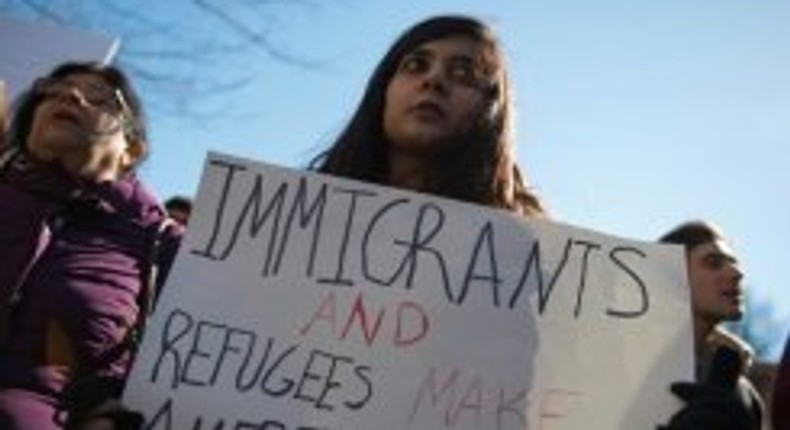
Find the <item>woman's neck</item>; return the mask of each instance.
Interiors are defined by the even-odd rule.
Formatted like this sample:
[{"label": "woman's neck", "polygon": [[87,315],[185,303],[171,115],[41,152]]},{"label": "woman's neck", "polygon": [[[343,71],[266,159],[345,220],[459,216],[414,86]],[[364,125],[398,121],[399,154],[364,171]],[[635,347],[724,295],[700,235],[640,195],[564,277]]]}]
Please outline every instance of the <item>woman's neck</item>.
[{"label": "woman's neck", "polygon": [[433,167],[432,163],[423,156],[418,156],[398,151],[390,151],[388,155],[388,171],[387,184],[393,186],[405,189],[414,190],[421,190],[426,182]]}]

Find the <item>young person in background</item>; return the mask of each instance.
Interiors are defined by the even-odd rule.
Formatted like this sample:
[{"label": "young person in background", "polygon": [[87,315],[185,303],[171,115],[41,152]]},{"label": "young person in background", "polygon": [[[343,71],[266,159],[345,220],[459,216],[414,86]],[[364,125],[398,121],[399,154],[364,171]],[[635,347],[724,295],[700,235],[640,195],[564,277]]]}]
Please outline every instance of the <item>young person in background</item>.
[{"label": "young person in background", "polygon": [[164,206],[169,216],[181,225],[186,226],[192,211],[192,200],[184,196],[177,195],[169,198],[164,202]]},{"label": "young person in background", "polygon": [[119,396],[135,351],[138,333],[151,300],[175,254],[181,232],[179,227],[169,228],[165,211],[149,189],[135,177],[135,169],[149,151],[141,103],[126,76],[117,68],[90,63],[66,63],[35,83],[16,103],[6,143],[0,156],[0,345],[0,428],[7,430],[33,430],[84,429],[115,423],[119,429],[140,419],[110,405]]},{"label": "young person in background", "polygon": [[721,325],[724,321],[733,321],[741,318],[744,311],[744,299],[743,274],[737,258],[720,229],[710,223],[702,221],[690,221],[676,227],[661,237],[659,242],[677,244],[685,246],[689,285],[691,290],[692,317],[694,333],[697,383],[678,382],[672,386],[673,392],[686,402],[686,406],[674,416],[665,429],[670,430],[758,430],[762,428],[763,404],[757,392],[744,375],[752,359],[752,349],[743,341],[725,330]]}]

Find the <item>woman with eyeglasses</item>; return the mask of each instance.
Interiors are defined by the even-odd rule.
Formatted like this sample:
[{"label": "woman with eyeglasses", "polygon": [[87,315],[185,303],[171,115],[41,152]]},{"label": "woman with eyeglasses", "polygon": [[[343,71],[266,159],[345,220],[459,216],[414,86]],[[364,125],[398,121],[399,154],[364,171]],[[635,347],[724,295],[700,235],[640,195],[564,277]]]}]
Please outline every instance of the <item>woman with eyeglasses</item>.
[{"label": "woman with eyeglasses", "polygon": [[119,429],[130,416],[113,408],[110,400],[120,395],[151,300],[170,265],[182,232],[180,227],[168,224],[165,211],[151,191],[136,178],[135,169],[147,153],[146,128],[141,104],[130,82],[118,68],[91,63],[66,63],[38,81],[17,100],[12,116],[5,147],[0,155],[0,357],[0,428],[7,430],[43,430],[67,428],[91,428],[114,421]]}]

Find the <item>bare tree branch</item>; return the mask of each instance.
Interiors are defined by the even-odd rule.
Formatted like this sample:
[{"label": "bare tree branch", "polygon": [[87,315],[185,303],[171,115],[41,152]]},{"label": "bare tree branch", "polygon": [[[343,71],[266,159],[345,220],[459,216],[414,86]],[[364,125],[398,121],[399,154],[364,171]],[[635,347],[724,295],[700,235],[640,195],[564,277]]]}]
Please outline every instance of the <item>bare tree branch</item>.
[{"label": "bare tree branch", "polygon": [[[249,42],[261,48],[270,57],[282,62],[305,67],[315,67],[320,64],[317,62],[295,57],[280,50],[271,43],[271,38],[266,29],[257,30],[250,28],[241,21],[222,8],[214,5],[206,0],[193,0],[193,3],[208,14],[214,17],[228,28],[238,34]],[[280,3],[280,1],[263,1],[259,3]]]},{"label": "bare tree branch", "polygon": [[20,0],[21,5],[27,8],[32,12],[51,21],[61,24],[63,24],[65,20],[61,15],[55,12],[49,7],[37,1],[31,0]]},{"label": "bare tree branch", "polygon": [[[196,0],[152,6],[143,0],[132,0],[122,3],[110,0],[1,0],[0,8],[13,11],[26,17],[55,22],[61,25],[93,30],[120,37],[122,42],[116,61],[126,69],[148,97],[147,102],[155,110],[203,120],[205,112],[214,111],[218,100],[244,88],[261,74],[259,69],[270,66],[271,62],[260,60],[273,60],[287,66],[313,70],[322,68],[325,62],[304,58],[275,43],[278,32],[287,27],[287,22],[280,20],[283,11],[295,7],[313,11],[322,2],[314,0]],[[233,66],[242,61],[245,67]]]}]

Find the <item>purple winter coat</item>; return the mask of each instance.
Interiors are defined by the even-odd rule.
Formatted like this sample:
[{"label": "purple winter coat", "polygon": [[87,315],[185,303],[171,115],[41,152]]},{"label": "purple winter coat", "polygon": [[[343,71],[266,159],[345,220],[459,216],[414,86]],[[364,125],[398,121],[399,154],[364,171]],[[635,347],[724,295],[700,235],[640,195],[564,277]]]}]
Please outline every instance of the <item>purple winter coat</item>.
[{"label": "purple winter coat", "polygon": [[[32,167],[27,163],[14,163],[0,171],[0,430],[46,430],[63,428],[54,420],[61,392],[76,368],[95,375],[124,378],[131,363],[131,352],[124,338],[138,316],[138,296],[144,285],[153,241],[166,215],[154,196],[144,185],[131,175],[114,183],[80,184],[52,167]],[[160,274],[166,273],[172,262],[182,230],[177,228],[165,230],[161,249]]]}]

